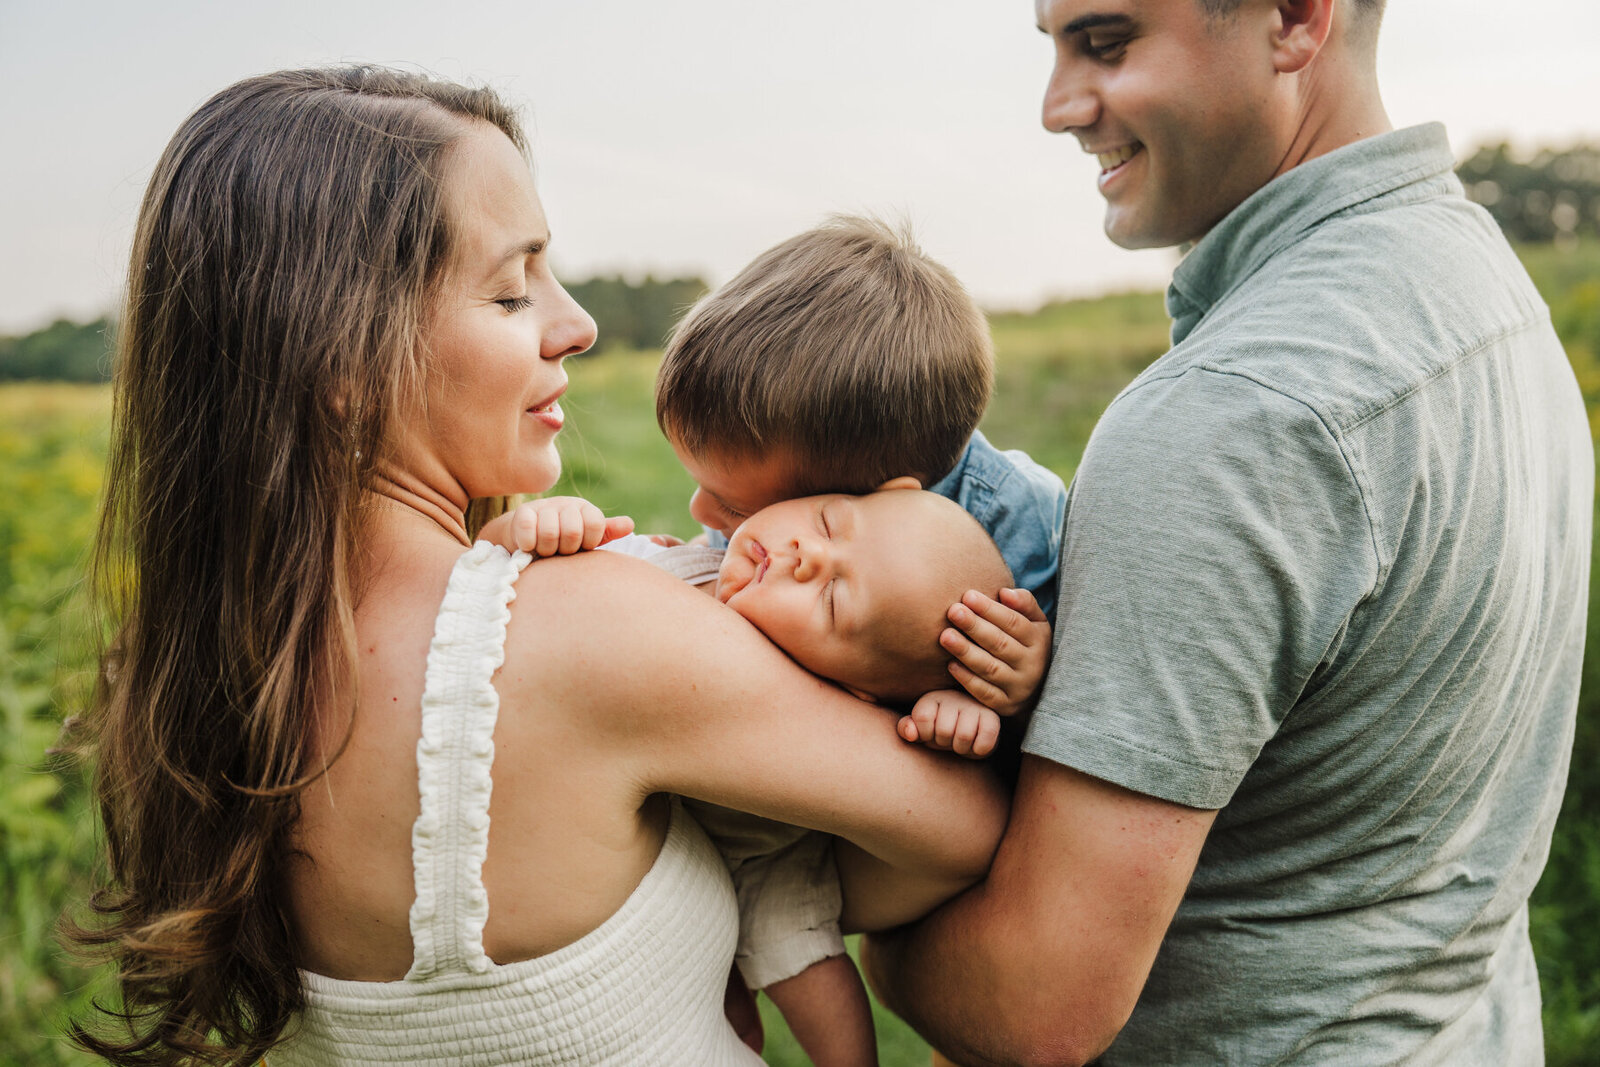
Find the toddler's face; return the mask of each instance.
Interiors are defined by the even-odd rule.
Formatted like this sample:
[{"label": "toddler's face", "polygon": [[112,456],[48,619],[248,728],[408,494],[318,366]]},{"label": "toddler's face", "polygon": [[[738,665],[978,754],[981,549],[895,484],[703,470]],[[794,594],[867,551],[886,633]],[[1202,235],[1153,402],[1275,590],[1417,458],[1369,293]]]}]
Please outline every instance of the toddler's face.
[{"label": "toddler's face", "polygon": [[693,455],[673,442],[681,463],[698,484],[689,504],[690,515],[703,526],[717,530],[730,539],[735,529],[749,517],[767,506],[796,495],[798,465],[787,452],[775,450],[761,457],[732,459],[721,457],[701,457]]},{"label": "toddler's face", "polygon": [[908,550],[907,525],[925,521],[923,493],[895,490],[862,496],[828,495],[786,500],[762,509],[734,530],[716,589],[717,598],[739,612],[806,669],[863,691],[875,691],[885,668],[884,657],[872,635],[887,621],[927,622],[927,642],[935,643],[950,594],[926,579],[929,562],[921,552]]}]

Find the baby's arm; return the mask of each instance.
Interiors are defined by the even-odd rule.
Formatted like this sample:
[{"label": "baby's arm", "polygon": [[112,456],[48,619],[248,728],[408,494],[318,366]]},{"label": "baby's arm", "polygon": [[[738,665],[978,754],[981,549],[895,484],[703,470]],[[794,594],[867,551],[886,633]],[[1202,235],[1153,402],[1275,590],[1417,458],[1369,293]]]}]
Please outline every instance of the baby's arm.
[{"label": "baby's arm", "polygon": [[550,497],[527,502],[485,524],[478,537],[514,551],[525,551],[536,557],[567,555],[591,549],[632,532],[634,520],[625,516],[606,517],[595,505],[578,497]]},{"label": "baby's arm", "polygon": [[1024,589],[1003,589],[998,601],[971,589],[947,613],[952,626],[941,632],[940,645],[954,657],[948,668],[958,683],[974,698],[1003,717],[1031,708],[1049,663],[1052,629],[1031,593]]},{"label": "baby's arm", "polygon": [[795,1038],[815,1065],[842,1065],[874,1067],[878,1064],[874,1025],[865,987],[853,961],[846,955],[835,955],[812,964],[796,975],[768,985],[764,991],[781,1012]]}]

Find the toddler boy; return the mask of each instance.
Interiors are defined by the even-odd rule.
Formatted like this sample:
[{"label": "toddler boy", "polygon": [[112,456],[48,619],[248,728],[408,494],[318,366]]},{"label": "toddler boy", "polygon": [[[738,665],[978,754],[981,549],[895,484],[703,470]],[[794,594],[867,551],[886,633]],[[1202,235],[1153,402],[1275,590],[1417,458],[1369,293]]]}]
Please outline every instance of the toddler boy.
[{"label": "toddler boy", "polygon": [[771,248],[695,306],[672,332],[656,379],[657,422],[697,484],[689,511],[719,545],[745,517],[778,500],[827,492],[866,493],[903,476],[958,503],[975,517],[999,547],[1017,585],[1030,591],[1047,617],[1053,617],[1060,534],[1067,496],[1061,480],[1019,451],[998,451],[976,430],[992,390],[993,352],[986,321],[955,276],[922,253],[909,238],[870,218],[840,217]]}]

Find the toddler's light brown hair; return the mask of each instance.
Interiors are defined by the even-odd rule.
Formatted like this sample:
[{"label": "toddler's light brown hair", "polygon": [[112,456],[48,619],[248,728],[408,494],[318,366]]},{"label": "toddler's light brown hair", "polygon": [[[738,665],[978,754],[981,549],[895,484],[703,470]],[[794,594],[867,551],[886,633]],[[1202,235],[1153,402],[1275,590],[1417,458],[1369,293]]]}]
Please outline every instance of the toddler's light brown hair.
[{"label": "toddler's light brown hair", "polygon": [[840,216],[769,249],[690,311],[670,336],[656,382],[657,421],[670,440],[690,454],[727,462],[786,450],[797,462],[796,496],[825,491],[864,492],[908,473],[929,486],[952,469],[986,409],[993,383],[993,352],[986,319],[951,271],[926,256],[906,233],[869,218]]}]

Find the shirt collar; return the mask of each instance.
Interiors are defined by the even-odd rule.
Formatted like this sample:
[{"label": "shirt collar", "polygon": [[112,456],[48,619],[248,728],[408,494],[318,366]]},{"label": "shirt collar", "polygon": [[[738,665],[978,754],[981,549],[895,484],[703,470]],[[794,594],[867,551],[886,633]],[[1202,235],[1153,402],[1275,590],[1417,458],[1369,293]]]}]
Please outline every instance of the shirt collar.
[{"label": "shirt collar", "polygon": [[[1216,224],[1177,266],[1167,293],[1167,310],[1172,319],[1172,344],[1178,344],[1219,300],[1279,252],[1293,244],[1324,220],[1358,205],[1441,176],[1458,186],[1453,174],[1454,159],[1442,124],[1430,123],[1363,139],[1295,167],[1264,185]],[[1426,189],[1414,189],[1409,199],[1421,199],[1443,191],[1431,183]]]}]

